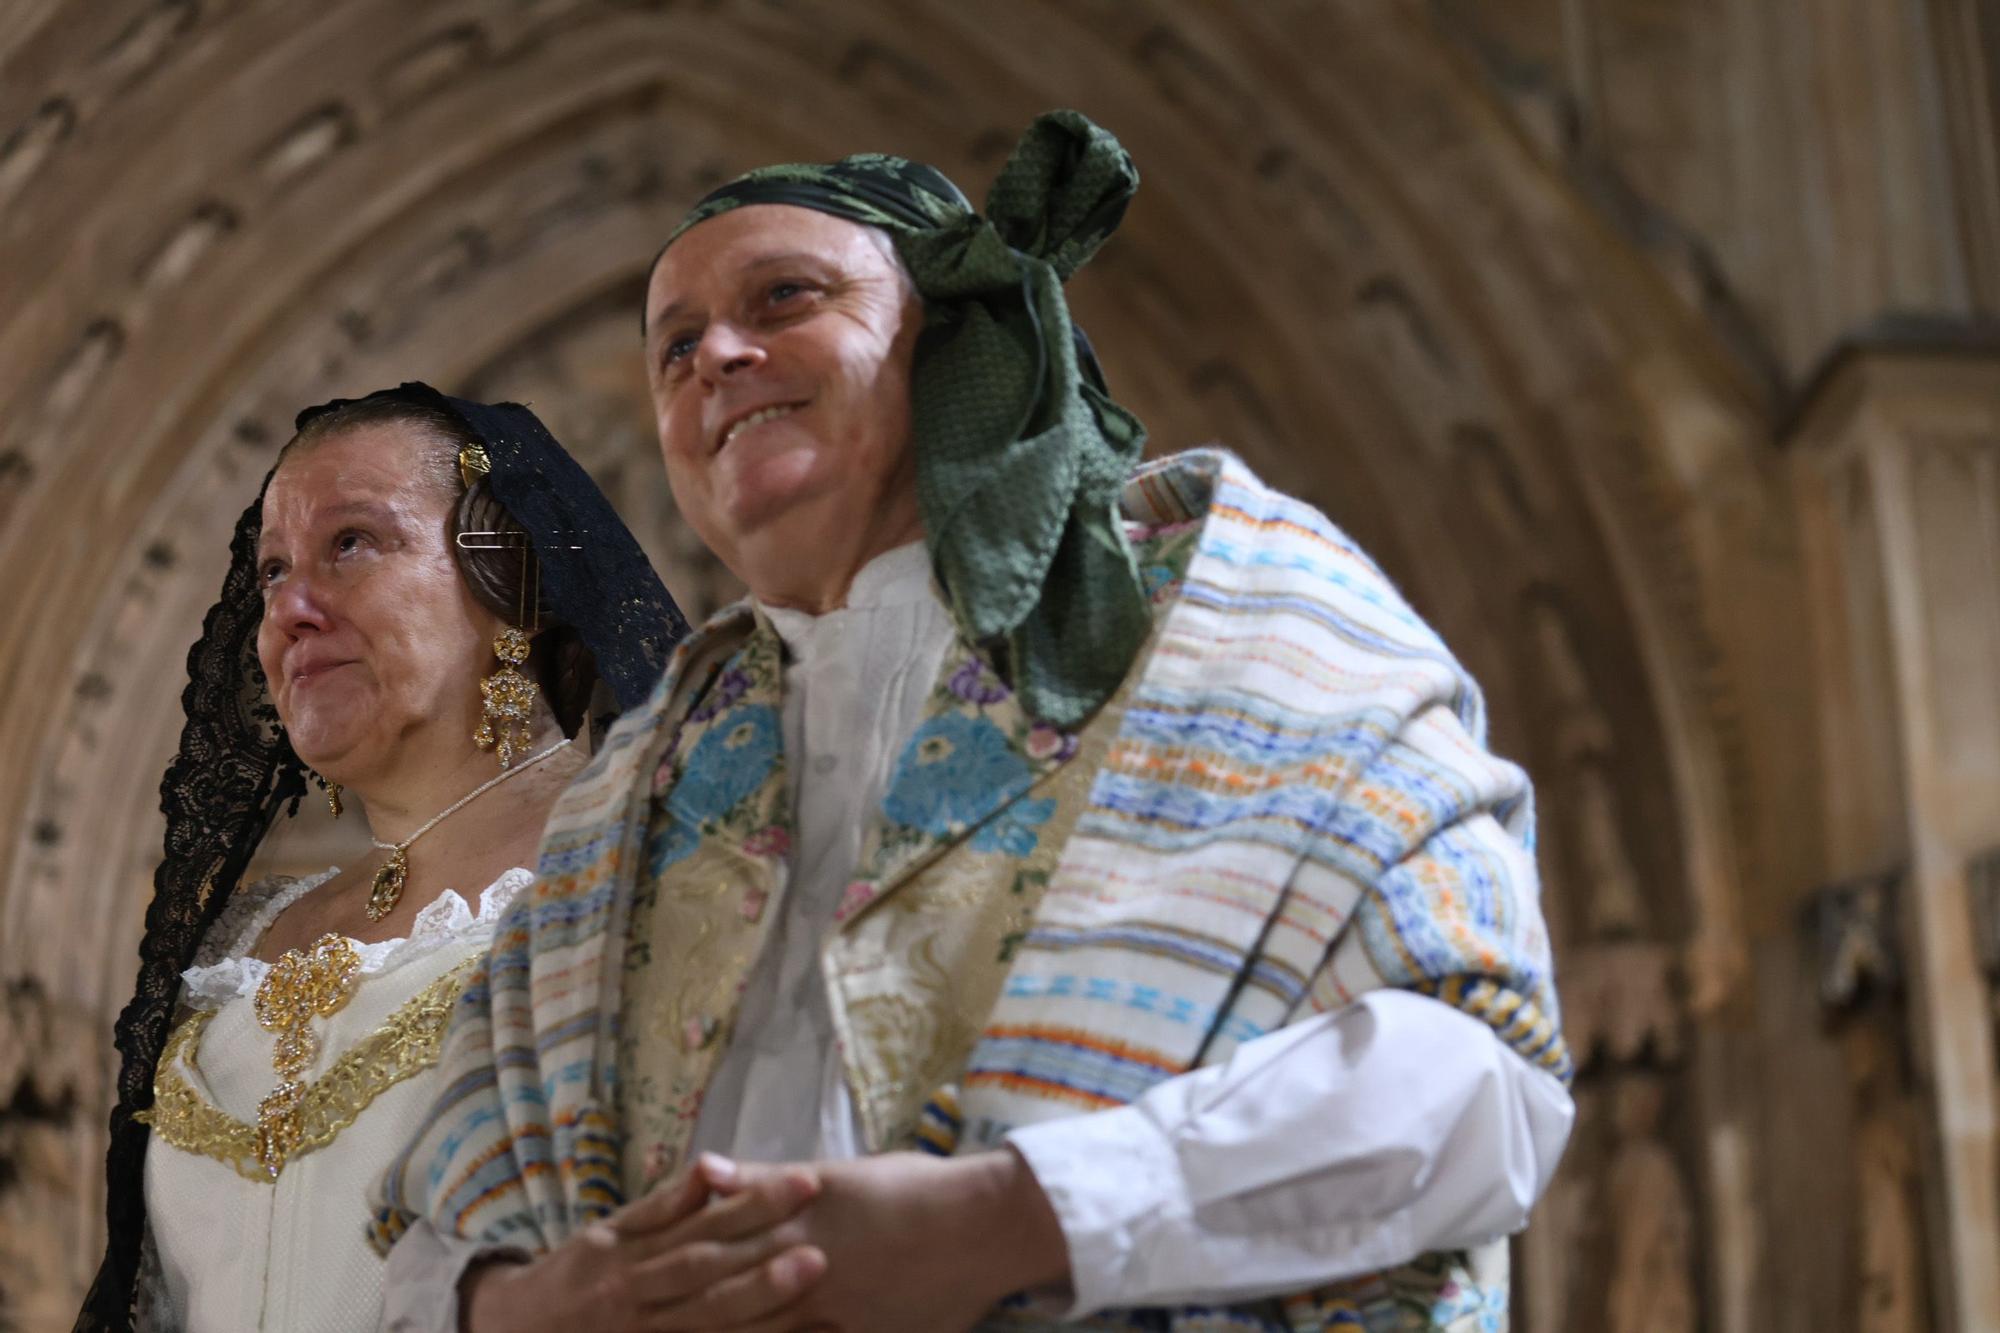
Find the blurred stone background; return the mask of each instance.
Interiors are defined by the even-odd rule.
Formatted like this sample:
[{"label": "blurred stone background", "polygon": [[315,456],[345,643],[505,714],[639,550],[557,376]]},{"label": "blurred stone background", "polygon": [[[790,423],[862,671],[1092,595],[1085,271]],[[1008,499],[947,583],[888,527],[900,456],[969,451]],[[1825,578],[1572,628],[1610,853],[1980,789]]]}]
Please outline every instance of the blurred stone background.
[{"label": "blurred stone background", "polygon": [[[1581,1119],[1566,1165],[1517,1251],[1517,1326],[1538,1333],[2000,1331],[2000,1154],[1996,1154],[1995,978],[2000,975],[2000,130],[2000,12],[1990,0],[718,0],[6,0],[0,28],[0,1329],[65,1330],[98,1253],[111,1020],[128,995],[159,836],[156,784],[178,736],[184,656],[224,569],[227,534],[301,405],[418,376],[461,393],[529,400],[606,486],[691,614],[734,594],[671,511],[644,400],[635,317],[644,268],[674,219],[708,185],[756,163],[884,148],[935,161],[977,193],[1034,112],[1077,105],[1123,137],[1146,179],[1121,235],[1071,287],[1115,387],[1168,450],[1218,439],[1340,521],[1380,559],[1488,686],[1497,745],[1533,770]],[[351,852],[311,802],[264,860],[313,869]]]}]

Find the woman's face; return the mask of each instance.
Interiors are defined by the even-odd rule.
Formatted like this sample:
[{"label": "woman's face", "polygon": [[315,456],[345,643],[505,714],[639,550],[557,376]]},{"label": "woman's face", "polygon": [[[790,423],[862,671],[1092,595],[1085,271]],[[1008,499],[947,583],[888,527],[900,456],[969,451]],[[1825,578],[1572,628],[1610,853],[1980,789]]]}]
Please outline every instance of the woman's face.
[{"label": "woman's face", "polygon": [[355,783],[412,757],[435,763],[446,745],[468,750],[480,713],[479,678],[493,667],[491,643],[503,625],[472,597],[448,546],[448,516],[457,498],[435,479],[434,445],[416,428],[391,423],[358,427],[292,453],[272,479],[263,502],[258,568],[265,606],[257,651],[275,706],[301,759],[329,779]]}]

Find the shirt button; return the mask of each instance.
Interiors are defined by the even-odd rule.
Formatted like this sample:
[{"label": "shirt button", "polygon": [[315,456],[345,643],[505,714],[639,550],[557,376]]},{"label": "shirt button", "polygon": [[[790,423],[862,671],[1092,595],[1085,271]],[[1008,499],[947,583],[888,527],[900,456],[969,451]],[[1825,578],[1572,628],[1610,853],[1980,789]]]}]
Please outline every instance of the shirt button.
[{"label": "shirt button", "polygon": [[838,761],[836,756],[829,754],[823,754],[815,758],[812,762],[812,769],[815,774],[823,776],[832,772],[838,767]]}]

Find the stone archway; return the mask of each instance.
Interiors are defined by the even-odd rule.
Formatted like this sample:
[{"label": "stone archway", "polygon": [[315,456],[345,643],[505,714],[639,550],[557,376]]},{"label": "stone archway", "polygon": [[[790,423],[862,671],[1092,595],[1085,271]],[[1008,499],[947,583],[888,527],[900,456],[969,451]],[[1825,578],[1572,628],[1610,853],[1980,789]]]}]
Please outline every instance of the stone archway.
[{"label": "stone archway", "polygon": [[[1524,1257],[1531,1327],[1595,1327],[1631,1228],[1613,1214],[1612,1178],[1673,1179],[1706,1235],[1666,1268],[1732,1329],[1764,1308],[1731,1228],[1786,1246],[1757,1203],[1763,1129],[1745,1119],[1750,937],[1774,909],[1744,886],[1812,877],[1814,807],[1783,763],[1808,714],[1752,708],[1751,674],[1800,631],[1797,566],[1768,421],[1727,344],[1677,303],[1656,270],[1526,143],[1439,19],[1415,5],[1284,0],[1220,17],[1192,0],[967,8],[924,0],[869,6],[529,0],[408,6],[365,0],[300,13],[279,3],[162,1],[72,12],[44,4],[0,32],[42,87],[0,92],[0,231],[13,290],[0,341],[0,567],[9,571],[8,639],[0,649],[0,752],[24,758],[1,773],[0,977],[29,982],[81,1030],[105,1031],[124,995],[158,831],[151,793],[178,731],[179,660],[219,579],[224,536],[299,404],[408,377],[537,400],[643,527],[672,584],[722,591],[651,486],[648,428],[631,407],[637,349],[616,336],[657,238],[705,185],[749,163],[891,145],[979,183],[1035,110],[1073,103],[1119,131],[1148,177],[1122,236],[1075,284],[1074,303],[1159,448],[1224,439],[1267,477],[1321,505],[1374,552],[1487,683],[1500,748],[1526,761],[1544,790],[1551,913],[1568,969],[1572,1034],[1604,1073],[1586,1072],[1578,1163]],[[107,1041],[96,1074],[78,1073],[57,1217],[81,1279],[93,1253]],[[1839,1088],[1837,1069],[1796,1097]]]}]

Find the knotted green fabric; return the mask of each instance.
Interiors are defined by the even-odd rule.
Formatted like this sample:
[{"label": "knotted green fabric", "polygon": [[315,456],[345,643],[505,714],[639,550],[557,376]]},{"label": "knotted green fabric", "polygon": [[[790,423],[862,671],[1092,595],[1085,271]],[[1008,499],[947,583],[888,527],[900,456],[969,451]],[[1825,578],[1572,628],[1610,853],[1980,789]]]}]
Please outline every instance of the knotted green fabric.
[{"label": "knotted green fabric", "polygon": [[887,231],[926,306],[926,326],[915,355],[912,391],[919,502],[931,556],[962,631],[976,644],[1002,646],[1004,669],[1030,715],[1067,727],[1092,714],[1120,684],[1150,625],[1143,587],[1117,515],[1118,494],[1146,439],[1141,422],[1110,398],[1088,342],[1072,326],[1061,286],[1116,228],[1139,181],[1135,167],[1114,137],[1075,111],[1039,116],[1020,140],[989,192],[984,215],[938,170],[900,157],[863,153],[831,163],[765,167],[724,185],[700,201],[667,242],[720,213],[755,204],[790,204],[831,214]]}]

